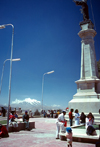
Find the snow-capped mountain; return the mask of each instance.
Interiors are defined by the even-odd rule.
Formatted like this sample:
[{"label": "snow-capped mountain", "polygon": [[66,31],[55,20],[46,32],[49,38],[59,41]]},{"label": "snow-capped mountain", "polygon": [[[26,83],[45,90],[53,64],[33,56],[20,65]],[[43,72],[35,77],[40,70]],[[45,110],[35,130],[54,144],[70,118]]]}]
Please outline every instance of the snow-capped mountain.
[{"label": "snow-capped mountain", "polygon": [[[23,110],[30,110],[31,108],[32,112],[34,112],[36,111],[37,108],[39,112],[40,110],[41,112],[42,108],[41,102],[36,100],[37,99],[25,98],[24,100],[20,100],[16,99],[17,100],[13,101],[12,100],[11,107],[15,108],[19,108],[19,107]],[[58,105],[54,105],[50,106],[43,105],[43,109],[46,110],[59,109],[60,109],[62,108]]]},{"label": "snow-capped mountain", "polygon": [[16,107],[14,108],[19,107],[23,110],[30,110],[30,108],[33,112],[34,111],[39,108],[40,108],[41,104],[41,102],[34,99],[28,98],[23,99],[25,100],[21,100],[15,99],[17,100],[13,101],[12,100],[11,107]]}]

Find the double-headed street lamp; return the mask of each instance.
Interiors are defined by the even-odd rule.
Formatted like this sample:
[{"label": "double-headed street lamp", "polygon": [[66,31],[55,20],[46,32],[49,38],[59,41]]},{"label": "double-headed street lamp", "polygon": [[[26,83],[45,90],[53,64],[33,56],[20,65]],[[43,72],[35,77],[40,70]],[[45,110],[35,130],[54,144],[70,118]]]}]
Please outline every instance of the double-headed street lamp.
[{"label": "double-headed street lamp", "polygon": [[54,70],[43,74],[42,85],[42,112],[43,110],[43,91],[44,79],[44,75],[46,74],[50,74],[54,72]]},{"label": "double-headed street lamp", "polygon": [[[0,91],[0,95],[1,93],[2,85],[3,75],[5,64],[6,61],[11,60],[11,59],[6,59],[3,64],[2,72],[1,79]],[[18,58],[16,59],[12,59],[13,62],[14,61],[20,61],[22,59]]]},{"label": "double-headed street lamp", "polygon": [[13,48],[13,44],[14,30],[14,26],[11,24],[3,24],[5,25],[0,25],[0,29],[2,29],[6,27],[7,26],[11,26],[12,28],[12,35],[11,48],[11,52],[10,65],[10,69],[9,82],[9,92],[8,105],[8,109],[7,122],[7,131],[9,129],[8,124],[9,126],[9,109],[10,103],[11,89],[11,83],[12,69],[12,62]]}]

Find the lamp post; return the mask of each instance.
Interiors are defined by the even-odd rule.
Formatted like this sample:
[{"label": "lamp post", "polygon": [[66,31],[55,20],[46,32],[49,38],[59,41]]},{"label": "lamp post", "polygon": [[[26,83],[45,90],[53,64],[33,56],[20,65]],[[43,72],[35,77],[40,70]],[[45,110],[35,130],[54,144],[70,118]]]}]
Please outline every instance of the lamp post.
[{"label": "lamp post", "polygon": [[11,48],[11,52],[10,65],[10,69],[9,82],[9,91],[8,104],[8,109],[7,122],[7,129],[9,132],[9,126],[8,128],[9,122],[9,109],[10,103],[11,89],[11,83],[12,69],[12,62],[13,48],[13,42],[14,30],[14,26],[11,24],[3,24],[5,25],[0,25],[0,29],[2,29],[6,27],[7,26],[11,26],[12,28],[12,35]]},{"label": "lamp post", "polygon": [[[3,64],[2,73],[1,78],[1,82],[0,91],[0,95],[1,93],[2,85],[3,75],[5,64],[6,60],[7,61],[11,59],[6,59]],[[18,58],[16,59],[12,59],[12,61],[20,61],[22,59]]]},{"label": "lamp post", "polygon": [[42,83],[42,112],[43,110],[43,92],[44,80],[44,75],[46,74],[50,74],[54,72],[54,70],[43,74]]}]

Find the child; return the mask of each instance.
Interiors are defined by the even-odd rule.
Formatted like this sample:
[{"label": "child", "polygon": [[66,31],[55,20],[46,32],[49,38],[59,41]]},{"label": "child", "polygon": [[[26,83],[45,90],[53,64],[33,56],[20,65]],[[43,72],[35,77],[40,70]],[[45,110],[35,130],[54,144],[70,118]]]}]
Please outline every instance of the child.
[{"label": "child", "polygon": [[68,147],[72,147],[72,130],[69,126],[68,128],[67,126],[66,131],[67,143]]}]

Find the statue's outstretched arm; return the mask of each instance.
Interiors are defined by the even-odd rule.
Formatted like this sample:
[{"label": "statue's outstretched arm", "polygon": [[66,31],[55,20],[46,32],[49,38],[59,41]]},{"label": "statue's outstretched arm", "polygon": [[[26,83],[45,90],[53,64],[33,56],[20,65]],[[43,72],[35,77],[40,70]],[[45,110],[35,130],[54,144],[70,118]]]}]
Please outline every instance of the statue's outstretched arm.
[{"label": "statue's outstretched arm", "polygon": [[73,0],[74,3],[75,1],[76,5],[82,5],[83,2],[79,1],[77,1]]}]

